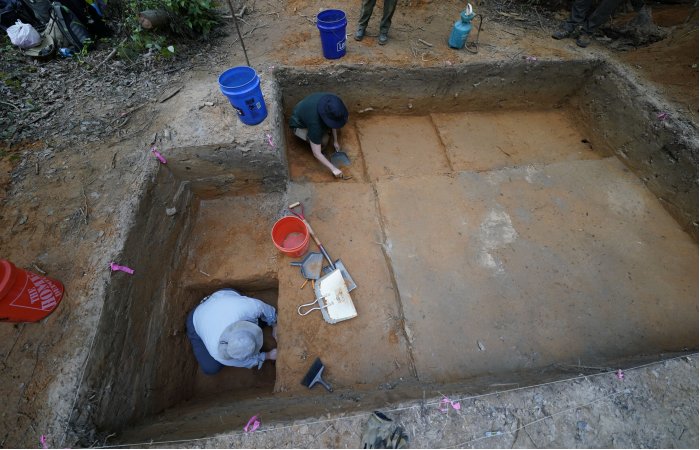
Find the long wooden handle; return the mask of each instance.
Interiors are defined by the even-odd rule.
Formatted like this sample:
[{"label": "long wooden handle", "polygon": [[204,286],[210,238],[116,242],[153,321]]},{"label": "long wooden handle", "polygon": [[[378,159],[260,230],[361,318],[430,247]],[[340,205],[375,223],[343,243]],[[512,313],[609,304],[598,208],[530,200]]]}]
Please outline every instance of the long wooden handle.
[{"label": "long wooden handle", "polygon": [[302,217],[302,220],[306,225],[310,235],[312,236],[315,242],[319,248],[321,252],[328,262],[330,266],[334,271],[336,267],[334,263],[323,246],[320,241],[317,237],[312,228],[306,219]]},{"label": "long wooden handle", "polygon": [[321,245],[320,241],[317,237],[311,226],[305,218],[302,218],[302,220],[306,226],[310,234],[314,240],[315,242],[319,247],[320,249]]}]

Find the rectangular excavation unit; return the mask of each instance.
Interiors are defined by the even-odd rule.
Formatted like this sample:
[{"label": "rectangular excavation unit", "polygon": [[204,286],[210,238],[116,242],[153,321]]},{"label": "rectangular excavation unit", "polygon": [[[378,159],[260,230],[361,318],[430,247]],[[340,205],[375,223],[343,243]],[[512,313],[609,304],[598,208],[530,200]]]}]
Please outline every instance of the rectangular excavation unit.
[{"label": "rectangular excavation unit", "polygon": [[[451,390],[487,391],[503,383],[521,386],[567,377],[588,367],[614,367],[697,349],[698,320],[697,177],[698,164],[697,127],[680,117],[662,121],[656,115],[661,106],[618,68],[601,61],[522,62],[440,68],[368,70],[364,67],[341,67],[319,73],[280,68],[263,85],[277,147],[260,138],[175,148],[143,197],[121,257],[146,277],[113,277],[73,418],[73,427],[84,432],[85,444],[96,435],[115,432],[120,443],[196,438],[242,428],[253,413],[260,413],[267,423],[382,406]],[[184,330],[186,314],[205,296],[222,287],[231,287],[278,307],[278,362],[266,362],[261,371],[227,368],[212,378],[199,372]],[[303,202],[306,216],[333,258],[341,258],[359,286],[351,293],[359,317],[336,324],[325,323],[318,311],[302,317],[296,307],[314,299],[290,258],[279,253],[270,240],[271,227],[293,201]],[[314,91],[336,92],[348,106],[350,118],[339,139],[352,160],[350,180],[337,181],[313,157],[307,144],[292,136],[285,124],[294,104]],[[331,395],[320,387],[309,390],[299,383],[317,356],[326,364],[324,378],[336,388]],[[265,349],[276,345],[266,334]]]}]

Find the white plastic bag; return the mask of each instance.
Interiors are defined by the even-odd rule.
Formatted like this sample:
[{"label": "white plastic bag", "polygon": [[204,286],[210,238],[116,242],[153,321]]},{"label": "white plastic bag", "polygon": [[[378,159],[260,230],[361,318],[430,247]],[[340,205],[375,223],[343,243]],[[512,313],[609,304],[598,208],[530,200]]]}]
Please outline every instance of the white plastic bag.
[{"label": "white plastic bag", "polygon": [[19,19],[15,24],[6,29],[12,43],[13,44],[23,49],[30,48],[39,45],[41,41],[41,37],[38,32],[34,29],[32,25],[23,23]]}]

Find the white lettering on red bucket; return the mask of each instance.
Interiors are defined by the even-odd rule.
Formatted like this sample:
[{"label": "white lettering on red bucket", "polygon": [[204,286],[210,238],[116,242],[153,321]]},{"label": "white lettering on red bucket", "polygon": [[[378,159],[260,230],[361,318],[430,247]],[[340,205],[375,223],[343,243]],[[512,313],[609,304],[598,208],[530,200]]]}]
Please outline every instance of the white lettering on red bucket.
[{"label": "white lettering on red bucket", "polygon": [[29,273],[27,278],[33,287],[27,286],[26,291],[28,295],[28,303],[22,301],[23,296],[19,296],[19,298],[11,303],[13,306],[26,308],[45,311],[51,311],[57,304],[57,298],[60,294],[60,290],[46,279],[33,273]]},{"label": "white lettering on red bucket", "polygon": [[27,291],[30,298],[30,303],[33,304],[39,300],[39,296],[36,288],[29,288],[28,291]]}]

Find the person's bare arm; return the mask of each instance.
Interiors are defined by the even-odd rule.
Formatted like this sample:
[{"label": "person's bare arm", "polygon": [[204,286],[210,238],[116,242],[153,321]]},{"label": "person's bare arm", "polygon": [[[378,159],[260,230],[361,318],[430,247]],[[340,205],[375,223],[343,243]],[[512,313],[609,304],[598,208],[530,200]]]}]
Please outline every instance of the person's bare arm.
[{"label": "person's bare arm", "polygon": [[310,142],[311,149],[314,156],[325,166],[332,172],[335,177],[342,177],[342,171],[337,168],[324,156],[322,152],[321,145]]}]

